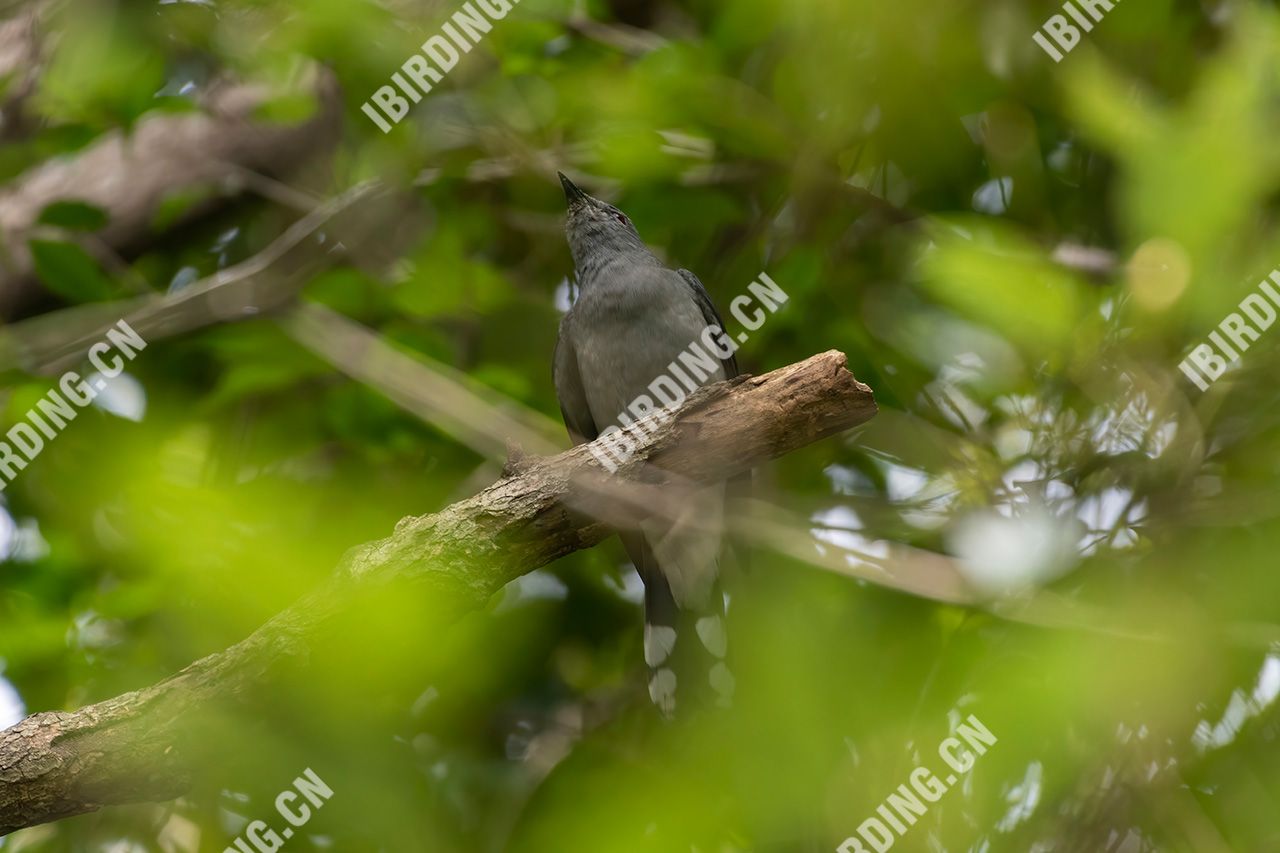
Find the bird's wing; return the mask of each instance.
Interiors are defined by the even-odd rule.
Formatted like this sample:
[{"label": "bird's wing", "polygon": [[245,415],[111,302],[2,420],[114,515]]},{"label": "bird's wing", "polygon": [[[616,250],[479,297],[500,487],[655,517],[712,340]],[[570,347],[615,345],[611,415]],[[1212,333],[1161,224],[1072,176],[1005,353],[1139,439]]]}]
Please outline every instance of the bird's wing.
[{"label": "bird's wing", "polygon": [[[723,332],[724,324],[714,305],[707,290],[694,273],[686,269],[678,269],[678,274],[688,286],[707,324],[718,326]],[[734,353],[722,361],[727,380],[739,376],[739,370]]]},{"label": "bird's wing", "polygon": [[[715,323],[724,331],[724,325],[707,291],[695,274],[685,269],[679,269],[679,274],[689,286],[707,324]],[[742,502],[750,497],[753,489],[753,472],[749,470],[738,475],[728,482],[726,495],[730,504]],[[731,555],[732,563],[738,573],[745,573],[748,568],[749,559],[745,550],[740,548],[731,548],[726,551]],[[722,361],[727,380],[741,375],[736,359],[736,355],[731,354],[729,358]]]},{"label": "bird's wing", "polygon": [[553,379],[564,422],[575,445],[595,440],[599,432],[592,418],[580,376],[576,354],[573,347],[571,316],[567,314],[561,321],[553,358]]}]

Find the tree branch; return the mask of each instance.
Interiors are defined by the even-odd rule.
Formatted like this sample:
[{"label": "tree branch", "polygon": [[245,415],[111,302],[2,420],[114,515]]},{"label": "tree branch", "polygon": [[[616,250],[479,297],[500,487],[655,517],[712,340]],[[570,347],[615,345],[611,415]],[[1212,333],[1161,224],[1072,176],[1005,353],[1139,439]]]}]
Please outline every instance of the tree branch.
[{"label": "tree branch", "polygon": [[24,111],[25,102],[31,94],[42,69],[42,41],[40,34],[41,23],[52,4],[42,0],[15,10],[13,15],[0,23],[0,142],[12,142],[22,137],[28,124]]},{"label": "tree branch", "polygon": [[[164,201],[178,192],[241,187],[245,169],[274,174],[289,171],[337,140],[341,105],[336,80],[327,72],[317,72],[314,88],[318,104],[316,114],[298,125],[275,124],[255,119],[253,114],[271,95],[264,87],[245,84],[214,87],[202,113],[146,115],[129,135],[120,130],[109,131],[75,156],[50,160],[26,172],[0,190],[0,316],[10,317],[38,293],[28,239],[38,230],[40,213],[51,203],[64,200],[82,201],[102,209],[110,220],[96,235],[109,249],[119,252],[137,248],[153,235],[155,215]],[[188,216],[206,211],[220,201],[212,196],[188,211]]]},{"label": "tree branch", "polygon": [[658,426],[652,416],[639,423],[654,434],[614,476],[604,474],[587,444],[552,457],[522,458],[518,472],[435,514],[402,519],[390,537],[353,548],[343,558],[332,580],[273,618],[238,645],[201,659],[161,683],[71,712],[41,712],[0,733],[0,834],[115,804],[170,799],[185,792],[197,768],[220,748],[194,735],[195,717],[213,704],[245,700],[268,689],[278,673],[305,665],[322,633],[347,615],[353,600],[370,590],[409,587],[445,619],[479,606],[514,578],[608,537],[609,499],[618,482],[642,483],[647,488],[669,484],[719,481],[868,420],[877,412],[871,390],[848,373],[844,354],[830,351],[761,376],[720,384],[694,394],[670,420]]}]

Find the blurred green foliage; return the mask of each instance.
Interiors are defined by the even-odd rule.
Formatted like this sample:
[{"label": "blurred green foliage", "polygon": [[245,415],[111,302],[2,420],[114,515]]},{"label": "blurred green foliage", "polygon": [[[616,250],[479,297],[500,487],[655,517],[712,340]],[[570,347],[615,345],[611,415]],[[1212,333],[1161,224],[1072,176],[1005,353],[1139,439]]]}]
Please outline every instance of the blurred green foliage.
[{"label": "blurred green foliage", "polygon": [[[1000,742],[897,843],[902,850],[1279,850],[1280,577],[1273,568],[1280,541],[1280,338],[1261,340],[1205,394],[1183,379],[1176,365],[1279,261],[1280,20],[1271,8],[1235,0],[1121,3],[1057,65],[1030,38],[1059,5],[1025,0],[736,0],[524,0],[387,136],[358,107],[457,7],[449,2],[66,2],[55,4],[28,130],[0,146],[0,179],[8,180],[157,111],[185,111],[220,76],[282,84],[323,63],[342,84],[345,123],[326,192],[372,177],[412,190],[428,214],[412,244],[385,274],[342,265],[313,276],[303,292],[397,344],[458,368],[519,404],[558,418],[548,369],[559,315],[569,297],[558,167],[628,212],[649,244],[702,278],[722,309],[764,268],[792,297],[738,355],[757,374],[836,347],[875,391],[882,413],[863,429],[792,454],[759,474],[757,497],[802,538],[793,548],[751,535],[753,572],[734,583],[729,627],[740,697],[733,712],[660,725],[644,699],[638,583],[615,543],[573,555],[519,582],[456,626],[423,628],[414,601],[386,602],[384,617],[346,632],[345,662],[283,679],[269,710],[226,718],[226,758],[177,803],[110,809],[0,839],[0,851],[221,850],[308,766],[335,790],[288,851],[833,851],[920,764],[940,772],[935,746],[972,712]],[[0,711],[70,709],[150,684],[239,639],[325,578],[345,550],[495,480],[500,466],[311,355],[266,315],[153,343],[112,390],[115,411],[87,409],[5,490],[0,529]],[[30,244],[53,310],[134,292],[138,281],[161,293],[255,255],[297,214],[251,194],[155,241],[112,271],[69,239]],[[890,588],[895,564],[942,554],[924,577],[959,574],[988,599],[966,608]],[[70,198],[44,213],[48,227],[95,233],[103,214]],[[16,422],[52,383],[26,376],[3,389],[5,422]],[[270,101],[259,118],[287,124],[310,116],[315,103],[293,94]],[[1101,273],[1061,263],[1062,247],[1104,249]],[[166,201],[156,226],[167,227],[206,195],[187,191]]]}]

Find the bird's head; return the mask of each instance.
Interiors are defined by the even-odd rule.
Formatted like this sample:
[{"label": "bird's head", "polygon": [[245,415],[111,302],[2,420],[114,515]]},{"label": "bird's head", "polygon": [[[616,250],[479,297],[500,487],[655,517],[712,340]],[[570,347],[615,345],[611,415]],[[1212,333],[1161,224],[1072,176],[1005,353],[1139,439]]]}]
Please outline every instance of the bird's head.
[{"label": "bird's head", "polygon": [[580,272],[610,256],[638,251],[647,255],[648,251],[628,216],[615,206],[586,194],[562,173],[557,173],[563,187],[568,208],[566,220],[566,234],[575,264]]}]

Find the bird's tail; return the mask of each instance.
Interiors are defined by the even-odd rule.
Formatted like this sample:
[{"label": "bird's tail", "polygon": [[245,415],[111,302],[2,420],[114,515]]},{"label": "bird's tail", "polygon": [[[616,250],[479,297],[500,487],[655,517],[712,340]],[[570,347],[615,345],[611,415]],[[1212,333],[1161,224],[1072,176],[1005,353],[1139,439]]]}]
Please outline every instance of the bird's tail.
[{"label": "bird's tail", "polygon": [[730,704],[734,689],[734,678],[727,665],[727,639],[724,599],[717,584],[706,598],[706,604],[696,609],[678,606],[670,584],[658,567],[652,551],[642,534],[624,535],[624,542],[644,582],[645,596],[644,657],[649,670],[648,689],[651,700],[666,717],[673,717],[677,709],[677,695],[680,708],[712,706],[726,707]]}]

